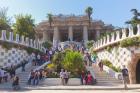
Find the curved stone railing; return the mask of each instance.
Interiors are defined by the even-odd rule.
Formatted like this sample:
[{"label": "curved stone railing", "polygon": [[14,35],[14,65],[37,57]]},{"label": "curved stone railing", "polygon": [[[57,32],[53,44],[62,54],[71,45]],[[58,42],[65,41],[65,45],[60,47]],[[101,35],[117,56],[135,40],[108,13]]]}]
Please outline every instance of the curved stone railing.
[{"label": "curved stone railing", "polygon": [[21,36],[18,34],[17,33],[15,39],[14,37],[14,33],[13,32],[9,32],[5,30],[2,30],[0,36],[0,41],[5,41],[6,42],[13,43],[21,45],[28,47],[29,47],[40,50],[41,52],[42,50],[42,45],[41,41],[37,40],[30,39],[27,37]]},{"label": "curved stone railing", "polygon": [[129,27],[128,33],[126,29],[122,29],[121,31],[117,31],[113,33],[110,35],[108,35],[99,40],[94,43],[94,50],[98,50],[103,48],[109,45],[111,45],[119,42],[127,38],[130,38],[140,36],[140,24],[138,25],[137,26],[137,33],[136,31],[135,35],[132,27]]}]

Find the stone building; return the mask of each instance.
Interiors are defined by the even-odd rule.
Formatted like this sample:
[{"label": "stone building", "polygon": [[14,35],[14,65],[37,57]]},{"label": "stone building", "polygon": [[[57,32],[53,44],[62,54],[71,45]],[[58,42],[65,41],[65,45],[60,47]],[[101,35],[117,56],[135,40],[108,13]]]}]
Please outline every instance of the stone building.
[{"label": "stone building", "polygon": [[89,40],[97,40],[100,36],[102,33],[109,32],[110,32],[115,28],[111,25],[106,25],[100,20],[91,20],[91,23],[89,27],[89,23],[88,16],[82,15],[83,16],[67,15],[57,15],[52,17],[52,24],[51,28],[48,20],[45,20],[39,23],[36,28],[36,32],[38,33],[38,37],[43,40],[43,42],[48,40],[54,43],[52,44],[54,45],[58,43],[58,42],[73,41],[79,42],[83,41],[85,42]]}]

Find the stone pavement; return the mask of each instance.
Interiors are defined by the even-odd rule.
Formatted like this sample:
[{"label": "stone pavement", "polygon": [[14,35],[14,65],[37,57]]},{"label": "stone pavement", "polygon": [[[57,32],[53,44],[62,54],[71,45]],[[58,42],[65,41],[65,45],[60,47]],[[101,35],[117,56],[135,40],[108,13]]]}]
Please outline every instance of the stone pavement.
[{"label": "stone pavement", "polygon": [[[71,92],[76,93],[95,93],[93,92],[100,93],[113,93],[111,92],[116,93],[139,93],[136,91],[139,91],[140,93],[140,86],[139,84],[129,85],[128,84],[129,89],[128,90],[124,90],[123,86],[122,84],[116,85],[109,84],[105,85],[80,85],[80,80],[77,78],[72,78],[69,80],[69,84],[67,86],[63,86],[62,87],[61,82],[59,78],[48,78],[44,80],[40,82],[41,83],[37,86],[24,86],[20,89],[22,90],[16,91],[16,93],[20,92],[29,93],[46,93],[44,92],[52,93],[56,93],[56,90],[59,93],[73,93]],[[10,93],[15,93],[15,91],[14,91],[10,88],[0,88],[0,93],[7,93],[12,92]]]},{"label": "stone pavement", "polygon": [[[75,90],[71,89],[72,90],[58,90],[54,89],[50,90],[46,89],[28,89],[24,90],[26,89],[23,90],[23,89],[19,91],[7,90],[0,90],[0,93],[23,93],[21,92],[26,93],[57,93],[55,92],[60,93],[140,93],[140,88],[138,89],[128,89],[130,90],[116,89],[113,90],[109,89],[110,90],[103,89],[99,90],[92,88],[94,89],[86,90],[88,89],[83,90],[79,89]],[[76,86],[72,86],[76,88],[78,87]],[[63,87],[65,87],[64,85]],[[85,87],[84,85],[83,87]]]}]

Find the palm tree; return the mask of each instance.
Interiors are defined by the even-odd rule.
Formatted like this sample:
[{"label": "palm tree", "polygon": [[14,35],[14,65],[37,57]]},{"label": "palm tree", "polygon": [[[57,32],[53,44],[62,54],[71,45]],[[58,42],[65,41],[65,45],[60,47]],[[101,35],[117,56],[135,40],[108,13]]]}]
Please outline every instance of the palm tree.
[{"label": "palm tree", "polygon": [[132,18],[135,19],[137,20],[140,15],[140,14],[137,9],[132,9],[129,11],[133,12],[134,17]]},{"label": "palm tree", "polygon": [[140,14],[137,9],[132,9],[129,11],[133,13],[133,18],[132,16],[131,20],[126,21],[125,24],[130,24],[133,28],[135,34],[137,31],[137,24],[140,24],[140,17],[139,19]]},{"label": "palm tree", "polygon": [[52,20],[53,22],[52,16],[54,16],[50,13],[48,13],[47,16],[47,17],[51,28],[52,26]]},{"label": "palm tree", "polygon": [[91,16],[93,12],[93,8],[89,6],[89,7],[86,8],[85,13],[87,14],[89,21],[89,25],[90,27],[91,20]]},{"label": "palm tree", "polygon": [[137,26],[135,25],[140,24],[140,19],[138,18],[140,15],[140,14],[137,9],[132,9],[129,11],[133,12],[133,18],[132,16],[131,20],[124,22],[127,24],[131,24],[133,26]]}]

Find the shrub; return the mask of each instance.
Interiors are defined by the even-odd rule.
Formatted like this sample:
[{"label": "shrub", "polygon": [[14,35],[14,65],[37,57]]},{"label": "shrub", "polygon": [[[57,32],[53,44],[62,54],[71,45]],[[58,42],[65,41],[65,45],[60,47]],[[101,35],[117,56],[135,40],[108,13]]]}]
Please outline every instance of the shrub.
[{"label": "shrub", "polygon": [[140,37],[135,37],[133,38],[128,38],[121,41],[120,42],[120,46],[123,47],[134,46],[134,45],[138,46],[140,43]]},{"label": "shrub", "polygon": [[113,64],[109,61],[105,59],[106,60],[102,60],[103,64],[107,66],[117,72],[121,72],[121,69],[118,67],[113,66]]},{"label": "shrub", "polygon": [[109,52],[111,52],[112,48],[111,46],[107,46],[106,50]]},{"label": "shrub", "polygon": [[92,40],[90,41],[88,41],[87,43],[87,47],[89,50],[92,46],[93,48],[93,45],[94,41]]},{"label": "shrub", "polygon": [[45,48],[49,48],[48,49],[52,47],[52,43],[48,41],[45,42],[41,45]]},{"label": "shrub", "polygon": [[79,52],[71,51],[67,53],[64,58],[61,64],[62,64],[63,68],[71,72],[72,73],[77,74],[77,73],[82,71],[84,68],[83,62],[83,58],[81,54]]}]

